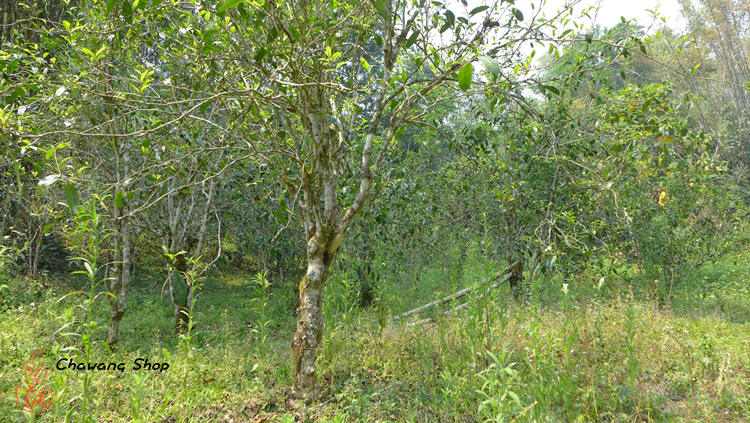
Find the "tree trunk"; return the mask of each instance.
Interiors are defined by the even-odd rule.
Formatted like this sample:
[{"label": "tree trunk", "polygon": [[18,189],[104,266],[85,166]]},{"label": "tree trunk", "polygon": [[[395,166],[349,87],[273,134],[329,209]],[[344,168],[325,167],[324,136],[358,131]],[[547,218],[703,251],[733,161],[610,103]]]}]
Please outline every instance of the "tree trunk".
[{"label": "tree trunk", "polygon": [[299,301],[299,318],[294,340],[292,345],[295,376],[294,390],[298,397],[314,400],[317,396],[315,365],[317,348],[320,343],[324,329],[324,317],[322,309],[322,293],[324,284],[329,275],[329,270],[333,257],[327,253],[325,243],[321,243],[313,239],[308,244],[308,265],[306,273],[300,282]]},{"label": "tree trunk", "polygon": [[[169,254],[175,254],[182,250],[185,230],[180,230],[180,224],[187,227],[187,220],[182,216],[184,200],[183,195],[179,193],[174,193],[167,196],[168,217],[170,230],[169,235]],[[187,292],[183,297],[182,286],[181,282],[178,287],[174,279],[176,274],[185,269],[177,269],[177,272],[170,270],[168,276],[168,288],[170,293],[170,297],[174,312],[175,322],[175,328],[178,333],[184,333],[187,328],[189,315],[186,306]],[[171,264],[176,267],[176,262]],[[180,293],[176,292],[179,287]]]},{"label": "tree trunk", "polygon": [[[116,231],[111,238],[114,245],[112,249],[113,253],[113,259],[110,276],[110,291],[115,297],[109,296],[109,300],[111,313],[111,318],[109,330],[106,342],[110,345],[116,345],[118,338],[119,326],[122,316],[116,316],[117,308],[117,293],[120,292],[121,276],[121,270],[122,254],[123,250],[121,246],[121,238],[119,232],[119,223],[115,222]],[[115,218],[117,214],[117,210],[115,208]]]},{"label": "tree trunk", "polygon": [[210,184],[209,192],[207,196],[206,204],[202,218],[198,236],[198,240],[194,255],[196,258],[200,257],[205,241],[207,229],[207,225],[209,213],[213,204],[213,200],[215,193],[216,183],[216,179],[213,179]]},{"label": "tree trunk", "polygon": [[[121,321],[127,310],[127,296],[131,273],[131,252],[129,232],[130,228],[125,192],[129,187],[122,182],[128,178],[130,170],[130,159],[127,142],[120,142],[114,138],[112,144],[116,157],[114,206],[113,211],[115,230],[113,236],[115,240],[115,262],[113,267],[114,275],[110,282],[110,305],[111,315],[109,331],[106,342],[111,346],[117,345],[119,336],[119,328]],[[120,133],[120,126],[115,124],[113,108],[108,108],[109,114],[112,119],[114,133]],[[122,200],[117,200],[119,194]]]},{"label": "tree trunk", "polygon": [[37,235],[36,235],[34,251],[31,268],[31,275],[36,278],[38,275],[39,263],[41,252],[41,248],[43,243],[44,231],[42,227],[40,226],[37,231]]},{"label": "tree trunk", "polygon": [[510,273],[509,284],[514,297],[517,301],[525,300],[526,296],[526,292],[523,275],[523,259],[518,259],[515,263],[510,269]]},{"label": "tree trunk", "polygon": [[127,222],[127,218],[123,218],[120,227],[120,232],[114,236],[120,237],[122,243],[122,247],[116,254],[114,266],[117,270],[110,283],[110,292],[115,296],[110,298],[111,317],[109,331],[106,342],[112,346],[117,344],[119,336],[119,326],[127,310],[127,296],[131,275],[131,260],[130,253],[129,226]]}]

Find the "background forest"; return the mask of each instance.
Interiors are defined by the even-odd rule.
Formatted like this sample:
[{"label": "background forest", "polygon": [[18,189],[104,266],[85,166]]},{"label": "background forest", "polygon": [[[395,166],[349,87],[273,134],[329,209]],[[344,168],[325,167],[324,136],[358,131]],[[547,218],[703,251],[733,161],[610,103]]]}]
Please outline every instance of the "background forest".
[{"label": "background forest", "polygon": [[[572,1],[559,8],[540,3],[403,0],[334,1],[284,0],[0,0],[0,422],[420,422],[749,421],[750,403],[750,4],[742,0],[682,0],[686,29],[674,30],[656,11],[650,26],[625,18],[611,28],[591,24],[597,10]],[[31,389],[28,371],[41,364],[51,405],[35,406],[17,392]],[[125,371],[59,370],[62,358],[84,363],[126,363]],[[130,369],[136,357],[170,365],[165,371]]]}]

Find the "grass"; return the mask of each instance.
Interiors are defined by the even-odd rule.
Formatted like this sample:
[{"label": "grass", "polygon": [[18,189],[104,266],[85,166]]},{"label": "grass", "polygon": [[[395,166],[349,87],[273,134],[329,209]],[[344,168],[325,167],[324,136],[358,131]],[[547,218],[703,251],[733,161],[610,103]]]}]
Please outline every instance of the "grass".
[{"label": "grass", "polygon": [[[400,297],[393,281],[382,281],[377,303],[372,309],[357,309],[346,271],[335,272],[327,288],[325,337],[317,365],[321,397],[316,405],[306,405],[291,396],[290,344],[295,326],[293,284],[275,284],[264,312],[266,339],[261,346],[259,326],[261,307],[253,276],[225,271],[208,275],[196,308],[197,326],[189,344],[174,334],[172,310],[167,297],[161,295],[162,276],[141,269],[131,292],[118,350],[111,352],[99,341],[92,355],[100,362],[125,362],[126,371],[95,371],[91,378],[94,393],[91,408],[97,422],[261,422],[265,421],[396,422],[576,422],[580,421],[743,422],[750,420],[750,311],[750,255],[744,252],[698,270],[676,290],[671,308],[661,308],[626,289],[595,290],[595,279],[563,292],[559,284],[550,283],[543,295],[548,301],[518,305],[504,292],[478,302],[463,312],[414,329],[385,324],[384,317],[428,301],[438,294],[489,275],[493,267],[474,258],[447,286],[437,269],[426,269],[421,276],[422,295],[413,290]],[[41,359],[47,368],[55,400],[51,409],[37,418],[38,422],[77,421],[82,373],[53,369],[69,341],[54,334],[61,324],[60,318],[82,298],[72,296],[59,300],[66,293],[83,288],[81,281],[61,274],[43,280],[9,279],[0,324],[0,422],[28,422],[15,401],[14,388],[20,380],[21,365],[36,349],[46,350]],[[130,370],[137,357],[170,364],[167,372]],[[94,317],[104,325],[109,310],[104,299],[95,306]]]}]

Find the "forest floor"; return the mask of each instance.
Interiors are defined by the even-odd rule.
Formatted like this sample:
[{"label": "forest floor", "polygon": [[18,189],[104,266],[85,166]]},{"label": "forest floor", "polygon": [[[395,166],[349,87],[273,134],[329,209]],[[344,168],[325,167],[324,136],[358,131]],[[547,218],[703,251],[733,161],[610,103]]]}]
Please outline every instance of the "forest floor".
[{"label": "forest floor", "polygon": [[[507,292],[479,301],[462,312],[413,329],[394,325],[386,317],[394,310],[404,310],[435,298],[426,292],[419,300],[403,294],[400,303],[380,304],[368,309],[330,306],[318,362],[319,401],[311,406],[293,398],[290,345],[295,325],[293,296],[288,289],[274,288],[264,300],[251,276],[231,271],[208,275],[196,308],[196,326],[190,337],[175,336],[172,310],[158,274],[138,273],[129,300],[129,310],[120,329],[121,339],[117,351],[109,351],[103,342],[95,342],[91,357],[95,362],[125,362],[125,370],[91,371],[89,412],[95,422],[291,422],[295,421],[448,422],[498,421],[503,422],[581,422],[585,421],[750,422],[750,254],[745,252],[700,268],[675,290],[671,306],[661,308],[644,296],[614,284],[605,288],[592,279],[584,291],[575,286],[521,306],[508,298]],[[64,295],[84,286],[70,277],[53,275],[43,280],[17,279],[2,284],[4,309],[0,314],[0,422],[30,421],[17,404],[14,391],[22,376],[22,365],[35,350],[45,349],[40,359],[48,371],[47,384],[55,394],[54,403],[36,422],[81,421],[82,371],[54,369],[72,342],[57,332],[72,317],[71,308],[82,302],[82,295]],[[167,371],[131,370],[136,358],[169,364]],[[109,312],[105,296],[98,298],[93,316],[103,325]],[[94,339],[104,339],[104,329]]]}]

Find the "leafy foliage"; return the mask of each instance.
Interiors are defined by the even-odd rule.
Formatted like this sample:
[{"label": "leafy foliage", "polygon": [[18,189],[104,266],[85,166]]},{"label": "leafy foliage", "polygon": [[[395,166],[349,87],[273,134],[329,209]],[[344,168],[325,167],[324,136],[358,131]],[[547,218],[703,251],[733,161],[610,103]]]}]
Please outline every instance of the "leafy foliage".
[{"label": "leafy foliage", "polygon": [[[709,0],[683,4],[690,32],[652,31],[626,19],[612,28],[584,27],[577,21],[594,11],[570,7],[551,15],[544,4],[522,9],[512,1],[482,4],[417,0],[332,1],[33,0],[0,4],[0,293],[0,312],[26,323],[12,330],[87,361],[99,353],[114,360],[146,351],[175,363],[165,379],[55,375],[55,389],[64,399],[47,419],[193,420],[248,419],[559,421],[666,419],[686,411],[669,406],[693,395],[705,410],[690,409],[692,420],[718,413],[747,414],[746,357],[739,334],[748,309],[743,266],[730,253],[748,246],[748,107],[747,10],[738,3]],[[513,263],[507,285],[490,295],[476,295],[471,305],[417,334],[396,326],[387,316],[487,277]],[[693,325],[709,326],[723,318],[734,337],[723,346],[721,328],[701,338]],[[290,398],[279,387],[290,385],[305,400],[323,399],[320,415]],[[667,329],[674,323],[689,328],[688,346]],[[109,401],[91,395],[92,387],[125,393]],[[682,347],[680,357],[649,357],[647,352]],[[251,402],[245,392],[275,396],[263,404]],[[718,315],[690,320],[679,315],[701,310]],[[83,279],[87,285],[77,304],[70,303]],[[62,316],[64,330],[46,323]],[[297,320],[290,361],[288,340]],[[100,340],[108,317],[107,346]]]}]

